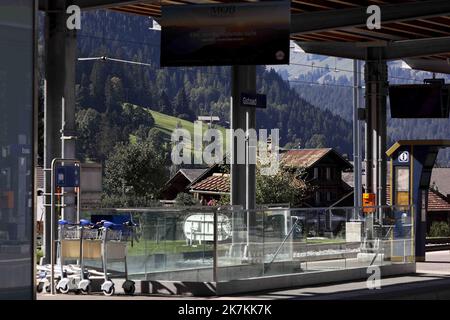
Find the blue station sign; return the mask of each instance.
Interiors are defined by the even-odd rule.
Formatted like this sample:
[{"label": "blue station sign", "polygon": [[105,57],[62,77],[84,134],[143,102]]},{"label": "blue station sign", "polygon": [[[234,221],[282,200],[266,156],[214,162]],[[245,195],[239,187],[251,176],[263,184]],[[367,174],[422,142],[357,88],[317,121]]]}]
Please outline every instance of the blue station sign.
[{"label": "blue station sign", "polygon": [[78,166],[71,165],[69,166],[58,166],[56,169],[55,183],[57,187],[79,187],[80,185],[80,167]]}]

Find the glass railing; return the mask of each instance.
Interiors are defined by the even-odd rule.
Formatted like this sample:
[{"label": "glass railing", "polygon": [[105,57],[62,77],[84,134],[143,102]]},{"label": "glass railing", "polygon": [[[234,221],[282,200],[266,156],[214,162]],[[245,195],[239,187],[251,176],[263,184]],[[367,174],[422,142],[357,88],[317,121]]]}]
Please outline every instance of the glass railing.
[{"label": "glass railing", "polygon": [[[204,207],[142,209],[106,209],[84,212],[83,216],[95,222],[102,220],[131,220],[136,224],[134,236],[128,239],[128,272],[132,278],[150,280],[198,281],[222,281],[308,272],[318,272],[413,262],[414,258],[414,211],[409,207],[339,208],[310,208],[306,209],[274,208],[251,210],[227,207],[218,208]],[[122,270],[123,266],[118,262],[109,266],[113,269]],[[87,261],[91,267],[101,266],[101,261]]]},{"label": "glass railing", "polygon": [[[83,217],[90,219],[94,222],[105,220],[120,223],[126,220],[130,220],[135,224],[134,231],[134,236],[128,239],[127,253],[128,273],[133,279],[152,280],[168,280],[191,281],[212,281],[214,226],[213,228],[214,211],[205,208],[171,209],[157,208],[159,209],[131,209],[127,210],[117,209],[88,210],[83,213]],[[124,265],[119,263],[109,263],[109,268],[116,271],[123,271]],[[95,267],[101,265],[101,261],[87,261],[88,266]]]}]

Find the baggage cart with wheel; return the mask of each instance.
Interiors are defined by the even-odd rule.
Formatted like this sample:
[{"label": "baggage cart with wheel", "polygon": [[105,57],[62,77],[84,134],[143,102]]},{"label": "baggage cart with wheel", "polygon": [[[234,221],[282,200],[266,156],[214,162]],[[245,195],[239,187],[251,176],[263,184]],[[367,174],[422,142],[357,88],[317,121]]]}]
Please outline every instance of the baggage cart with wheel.
[{"label": "baggage cart with wheel", "polygon": [[115,275],[108,271],[108,263],[116,261],[123,262],[125,269],[125,281],[122,286],[123,289],[126,294],[134,294],[135,290],[135,282],[128,278],[127,251],[127,239],[133,239],[133,230],[134,226],[132,223],[116,224],[105,220],[101,229],[101,243],[102,247],[101,249],[103,265],[104,282],[101,286],[102,294],[109,296],[115,294],[115,285],[112,280]]}]

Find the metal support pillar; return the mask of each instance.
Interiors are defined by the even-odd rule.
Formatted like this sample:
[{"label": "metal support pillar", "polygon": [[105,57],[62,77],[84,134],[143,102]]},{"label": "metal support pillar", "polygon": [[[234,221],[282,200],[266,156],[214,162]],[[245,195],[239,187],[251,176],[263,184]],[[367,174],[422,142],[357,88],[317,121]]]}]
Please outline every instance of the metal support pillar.
[{"label": "metal support pillar", "polygon": [[[383,59],[384,53],[383,48],[368,48],[365,67],[365,74],[366,92],[365,96],[366,104],[366,128],[365,137],[366,169],[366,180],[365,193],[375,193],[376,197],[376,204],[379,206],[386,204],[386,171],[387,167],[386,162],[386,136],[387,132],[386,125],[386,108],[387,86],[387,64],[385,59]],[[380,209],[374,213],[367,216],[366,224],[367,240],[373,240],[376,235],[374,233],[374,222],[382,220],[382,210]]]},{"label": "metal support pillar", "polygon": [[[249,156],[248,143],[248,139],[246,145],[246,150],[239,150],[238,145],[232,138],[231,145],[232,154],[231,165],[231,205],[240,205],[246,209],[255,209],[255,202],[256,166],[248,163]],[[235,131],[240,129],[247,133],[248,129],[254,129],[256,124],[255,109],[240,106],[240,96],[242,92],[256,92],[256,66],[232,66],[232,92],[231,115],[231,129]],[[238,153],[245,153],[246,164],[237,164]]]},{"label": "metal support pillar", "polygon": [[354,203],[355,211],[352,219],[358,219],[362,200],[361,189],[361,181],[362,173],[361,164],[360,131],[360,127],[358,113],[358,109],[360,106],[360,81],[361,77],[360,68],[360,63],[358,60],[354,60],[353,63],[354,74],[353,99],[353,151],[354,173]]},{"label": "metal support pillar", "polygon": [[[247,210],[251,210],[255,208],[256,165],[250,164],[249,161],[254,156],[251,154],[257,150],[250,145],[252,140],[249,136],[249,129],[254,129],[256,124],[256,116],[254,108],[242,107],[240,103],[240,97],[242,92],[256,92],[256,66],[232,66],[232,90],[231,113],[231,119],[230,126],[233,132],[240,130],[244,130],[246,139],[244,150],[239,147],[239,143],[232,137],[231,142],[231,205],[240,206]],[[237,238],[238,233],[233,234],[233,242],[239,244],[247,243],[247,256],[250,257],[252,250],[249,245],[254,234],[254,229],[256,226],[256,218],[254,213],[247,212],[246,218],[247,231],[246,240],[241,239],[242,234]],[[245,158],[245,163],[238,163],[238,159],[243,157]],[[243,252],[241,247],[239,255],[244,256]]]},{"label": "metal support pillar", "polygon": [[382,59],[381,49],[377,48],[368,48],[368,57],[365,67],[366,97],[366,136],[365,140],[366,152],[366,193],[376,193],[377,205],[386,205],[386,176],[387,172],[386,143],[387,130],[386,125],[386,118],[387,114],[386,110],[387,92],[387,65],[386,61]]},{"label": "metal support pillar", "polygon": [[[256,203],[256,165],[257,147],[256,124],[256,110],[253,108],[246,108],[246,124],[247,132],[252,131],[247,134],[246,167],[246,209],[250,210],[255,209]],[[256,81],[256,75],[255,77],[255,83]]]},{"label": "metal support pillar", "polygon": [[[76,32],[67,29],[66,23],[67,19],[66,8],[70,3],[66,1],[49,1],[45,19],[45,89],[44,168],[50,168],[53,159],[62,157],[75,158],[75,141],[64,138],[68,136],[75,137],[75,79],[76,47]],[[50,241],[51,219],[50,206],[46,206],[44,237],[44,246],[45,262],[49,262],[50,252]],[[75,199],[73,190],[66,189],[67,194],[65,201],[64,217],[72,222],[76,220]],[[50,171],[46,170],[45,175],[45,184],[46,194],[50,194],[51,186]],[[50,197],[46,196],[45,203],[50,204]]]}]

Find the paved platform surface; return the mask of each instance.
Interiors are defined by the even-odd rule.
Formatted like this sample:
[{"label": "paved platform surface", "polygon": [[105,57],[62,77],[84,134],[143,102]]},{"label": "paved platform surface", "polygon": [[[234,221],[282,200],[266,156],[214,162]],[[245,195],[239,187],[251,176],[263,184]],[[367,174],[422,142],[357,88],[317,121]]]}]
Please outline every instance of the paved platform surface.
[{"label": "paved platform surface", "polygon": [[343,283],[339,283],[265,292],[242,294],[233,296],[211,297],[206,298],[196,297],[148,296],[120,296],[106,297],[101,294],[94,294],[87,296],[71,294],[65,295],[60,294],[53,296],[46,294],[38,294],[38,300],[97,300],[114,299],[141,300],[165,300],[169,299],[200,300],[228,300],[232,299],[247,300],[299,299],[303,300],[332,299],[450,299],[450,251],[437,251],[426,253],[426,262],[417,263],[417,273],[409,275],[398,276],[381,279],[381,289],[375,290],[368,290],[366,281],[358,281]]}]

